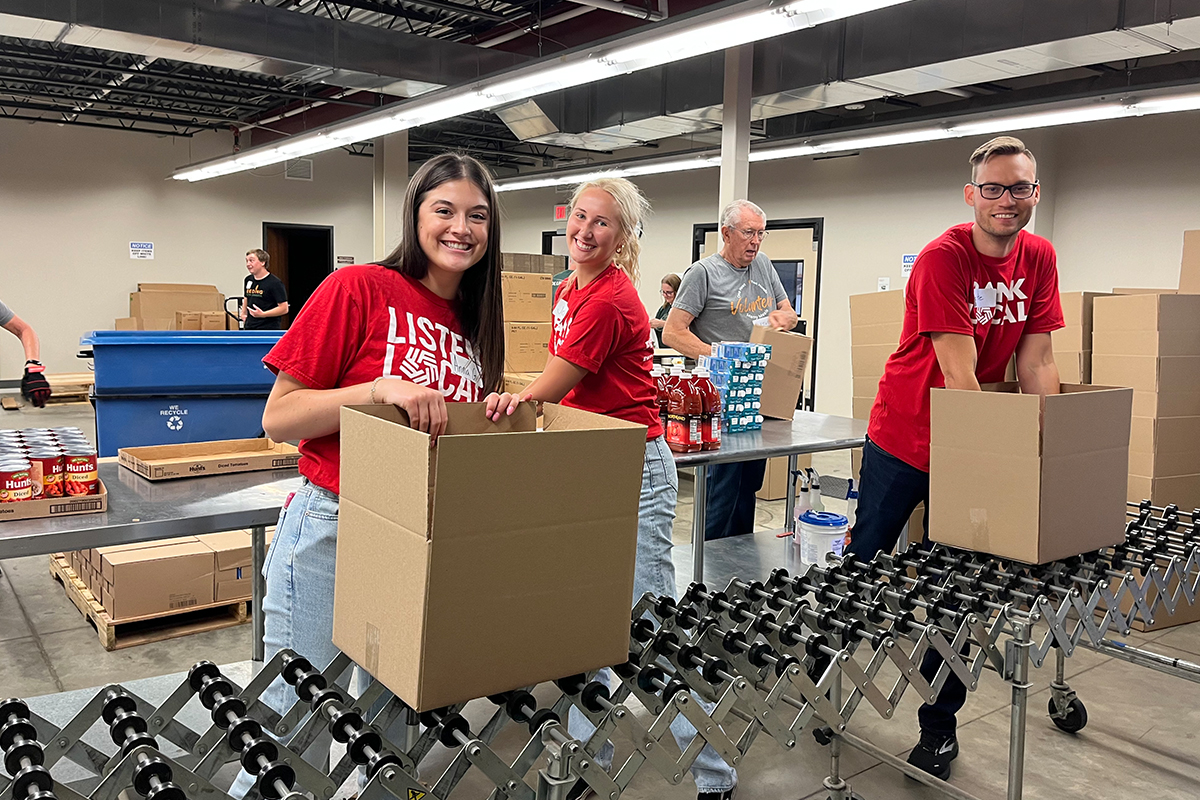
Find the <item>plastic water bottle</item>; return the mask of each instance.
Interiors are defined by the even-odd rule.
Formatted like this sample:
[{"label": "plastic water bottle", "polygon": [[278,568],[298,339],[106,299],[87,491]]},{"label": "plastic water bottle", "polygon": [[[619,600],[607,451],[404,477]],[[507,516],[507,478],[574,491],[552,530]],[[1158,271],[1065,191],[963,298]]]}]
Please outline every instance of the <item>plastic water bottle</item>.
[{"label": "plastic water bottle", "polygon": [[803,471],[798,471],[798,476],[800,483],[799,493],[795,506],[794,517],[798,520],[803,513],[812,508],[808,477]]}]

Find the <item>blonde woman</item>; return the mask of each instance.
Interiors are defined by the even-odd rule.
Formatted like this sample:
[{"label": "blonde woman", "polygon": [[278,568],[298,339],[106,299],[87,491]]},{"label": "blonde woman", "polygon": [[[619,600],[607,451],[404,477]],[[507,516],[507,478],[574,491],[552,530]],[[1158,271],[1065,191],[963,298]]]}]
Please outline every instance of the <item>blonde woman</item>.
[{"label": "blonde woman", "polygon": [[[573,195],[566,229],[573,275],[560,286],[554,302],[550,358],[543,373],[519,395],[493,393],[487,397],[487,414],[493,421],[512,412],[521,401],[555,402],[647,426],[647,440],[641,488],[634,593],[635,601],[647,592],[663,595],[675,595],[675,574],[670,555],[678,485],[673,457],[664,440],[656,399],[656,388],[650,373],[653,351],[649,316],[637,292],[640,227],[649,210],[649,203],[633,183],[621,178],[601,178],[581,185]],[[711,747],[705,747],[692,767],[700,800],[729,800],[736,785],[736,774]],[[694,738],[695,731],[681,715],[671,727],[682,749]],[[571,714],[570,733],[581,740],[590,736],[592,726],[580,714]],[[582,798],[589,790],[581,780],[568,795],[568,800]],[[612,743],[597,758],[608,767],[612,761]]]}]

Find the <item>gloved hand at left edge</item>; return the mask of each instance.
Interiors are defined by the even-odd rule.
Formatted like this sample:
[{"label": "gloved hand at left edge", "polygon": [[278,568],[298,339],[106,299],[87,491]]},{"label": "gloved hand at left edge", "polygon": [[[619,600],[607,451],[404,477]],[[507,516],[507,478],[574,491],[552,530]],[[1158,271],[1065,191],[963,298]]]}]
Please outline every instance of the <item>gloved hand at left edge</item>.
[{"label": "gloved hand at left edge", "polygon": [[21,394],[36,407],[43,408],[51,396],[51,388],[43,373],[45,368],[38,360],[28,360],[25,365],[25,372],[21,382]]}]

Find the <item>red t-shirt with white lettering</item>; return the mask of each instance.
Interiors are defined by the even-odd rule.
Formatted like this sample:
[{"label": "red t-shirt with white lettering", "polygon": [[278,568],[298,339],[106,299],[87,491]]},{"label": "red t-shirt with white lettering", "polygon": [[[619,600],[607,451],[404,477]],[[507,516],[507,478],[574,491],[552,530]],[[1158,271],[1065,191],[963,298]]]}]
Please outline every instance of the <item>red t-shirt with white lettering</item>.
[{"label": "red t-shirt with white lettering", "polygon": [[1002,259],[985,256],[976,251],[971,238],[973,222],[954,226],[924,248],[916,260],[906,290],[904,319],[899,347],[888,359],[869,420],[868,435],[872,442],[890,454],[923,471],[929,470],[930,424],[930,389],[946,385],[934,351],[931,334],[940,332],[973,335],[977,351],[976,377],[981,384],[1004,381],[1008,364],[1022,335],[1052,332],[1064,326],[1054,249],[1046,239],[1021,230],[1012,253]]},{"label": "red t-shirt with white lettering", "polygon": [[565,405],[647,426],[647,440],[663,435],[657,404],[657,391],[651,374],[654,344],[651,334],[648,315],[633,284],[624,271],[611,265],[585,287],[578,288],[573,277],[563,282],[556,297],[553,313],[553,330],[549,347],[550,355],[560,357],[589,372],[562,400]]},{"label": "red t-shirt with white lettering", "polygon": [[[471,345],[462,333],[453,302],[440,298],[417,281],[378,264],[345,266],[324,279],[285,334],[264,358],[264,363],[276,373],[283,371],[311,389],[331,389],[372,382],[377,377],[397,378],[440,390],[448,401],[478,402],[482,396],[482,369]],[[339,493],[340,436],[336,433],[300,442],[299,472],[317,485],[332,492]]]}]

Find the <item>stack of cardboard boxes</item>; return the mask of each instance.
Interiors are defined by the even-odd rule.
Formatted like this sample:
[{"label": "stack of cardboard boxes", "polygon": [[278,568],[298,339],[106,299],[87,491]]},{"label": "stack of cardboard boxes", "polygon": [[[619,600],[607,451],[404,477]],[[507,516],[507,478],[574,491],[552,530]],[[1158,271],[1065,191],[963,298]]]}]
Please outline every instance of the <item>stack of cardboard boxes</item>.
[{"label": "stack of cardboard boxes", "polygon": [[115,622],[160,616],[251,599],[251,539],[248,530],[234,531],[74,551],[67,554],[70,565]]},{"label": "stack of cardboard boxes", "polygon": [[1128,498],[1136,502],[1148,498],[1157,506],[1172,503],[1188,508],[1200,505],[1200,295],[1157,293],[1096,298],[1094,308],[1092,379],[1098,385],[1134,388],[1133,413],[1131,427]]},{"label": "stack of cardboard boxes", "polygon": [[520,272],[553,275],[566,269],[566,256],[518,253],[501,253],[502,270],[508,272]]},{"label": "stack of cardboard boxes", "polygon": [[129,317],[116,319],[115,330],[212,330],[237,329],[237,322],[225,313],[225,297],[212,285],[198,284],[138,283],[138,291],[130,294]]},{"label": "stack of cardboard boxes", "polygon": [[[868,420],[888,358],[897,348],[900,338],[905,307],[904,289],[850,296],[851,341],[853,394],[852,399],[852,415],[854,419]],[[858,480],[862,454],[861,448],[852,451],[852,476]]]},{"label": "stack of cardboard boxes", "polygon": [[[551,293],[552,275],[542,272],[503,271],[501,276],[505,333],[505,391],[518,391],[528,385],[545,368],[551,331]],[[535,257],[522,254],[505,254],[506,258],[512,256]]]},{"label": "stack of cardboard boxes", "polygon": [[1089,292],[1064,292],[1060,294],[1065,327],[1051,334],[1055,361],[1059,371],[1061,384],[1091,384],[1092,360],[1093,306],[1095,298],[1109,295],[1105,293]]}]

